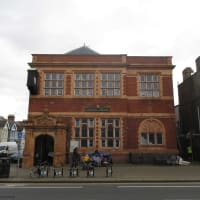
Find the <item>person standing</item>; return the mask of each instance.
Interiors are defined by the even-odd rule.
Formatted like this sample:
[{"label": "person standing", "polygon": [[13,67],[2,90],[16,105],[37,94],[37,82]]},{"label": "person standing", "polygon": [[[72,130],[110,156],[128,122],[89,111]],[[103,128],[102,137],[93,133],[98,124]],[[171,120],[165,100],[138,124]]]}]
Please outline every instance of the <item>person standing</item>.
[{"label": "person standing", "polygon": [[72,166],[70,167],[74,168],[72,167],[76,168],[79,164],[80,160],[80,155],[78,149],[78,147],[75,147],[73,151],[72,158]]}]

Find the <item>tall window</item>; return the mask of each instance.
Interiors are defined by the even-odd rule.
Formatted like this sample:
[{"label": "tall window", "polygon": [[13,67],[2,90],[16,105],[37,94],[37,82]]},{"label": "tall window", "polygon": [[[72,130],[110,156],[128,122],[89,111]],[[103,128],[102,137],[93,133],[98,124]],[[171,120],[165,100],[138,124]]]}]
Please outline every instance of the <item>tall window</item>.
[{"label": "tall window", "polygon": [[110,73],[102,73],[101,76],[101,95],[104,96],[120,96],[120,73],[112,73],[108,72]]},{"label": "tall window", "polygon": [[140,76],[140,96],[145,97],[159,97],[159,75],[153,74],[143,74],[141,75]]},{"label": "tall window", "polygon": [[102,148],[105,147],[119,147],[120,145],[120,120],[118,119],[101,119],[101,144]]},{"label": "tall window", "polygon": [[76,73],[75,76],[75,87],[74,92],[75,96],[93,96],[94,94],[94,74],[92,73]]},{"label": "tall window", "polygon": [[63,94],[64,77],[64,74],[62,73],[45,73],[44,76],[44,95],[47,96],[62,96]]},{"label": "tall window", "polygon": [[164,144],[163,137],[164,134],[162,133],[164,132],[162,124],[158,120],[152,119],[147,119],[142,122],[140,126],[140,144],[143,145],[162,145]]},{"label": "tall window", "polygon": [[94,143],[94,119],[76,119],[75,122],[75,139],[77,139],[79,141],[80,147],[93,147]]}]

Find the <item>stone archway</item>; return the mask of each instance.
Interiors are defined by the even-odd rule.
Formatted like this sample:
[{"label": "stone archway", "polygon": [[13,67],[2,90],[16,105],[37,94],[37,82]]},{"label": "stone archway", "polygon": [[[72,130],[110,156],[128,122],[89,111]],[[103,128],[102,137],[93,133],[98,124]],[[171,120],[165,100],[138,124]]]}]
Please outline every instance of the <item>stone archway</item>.
[{"label": "stone archway", "polygon": [[[28,121],[24,121],[24,125],[26,132],[25,137],[25,141],[26,141],[24,150],[23,167],[28,168],[33,166],[34,165],[36,150],[40,149],[41,156],[42,160],[45,160],[48,155],[49,152],[46,151],[53,151],[53,156],[52,165],[56,166],[60,166],[64,164],[66,161],[66,146],[67,142],[66,137],[66,125],[58,118],[54,116],[48,114],[48,112],[44,112],[42,115],[38,116],[31,116]],[[48,146],[43,146],[43,149],[38,147],[42,145],[43,144]],[[45,141],[46,139],[46,142],[42,143],[43,139]]]},{"label": "stone archway", "polygon": [[41,134],[35,138],[35,145],[34,150],[35,154],[34,160],[34,164],[38,164],[38,162],[48,162],[49,165],[52,165],[53,163],[54,145],[54,139],[53,137],[46,134]]}]

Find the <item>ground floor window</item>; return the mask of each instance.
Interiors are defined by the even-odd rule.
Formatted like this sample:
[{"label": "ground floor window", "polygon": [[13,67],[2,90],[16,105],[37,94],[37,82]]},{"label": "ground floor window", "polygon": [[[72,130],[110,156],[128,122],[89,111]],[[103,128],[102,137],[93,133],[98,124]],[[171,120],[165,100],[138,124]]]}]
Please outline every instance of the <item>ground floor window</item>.
[{"label": "ground floor window", "polygon": [[79,141],[80,148],[81,147],[93,147],[94,143],[94,119],[89,119],[83,118],[85,119],[75,119],[75,139]]},{"label": "ground floor window", "polygon": [[148,145],[152,145],[150,144],[154,145],[159,144],[157,145],[162,145],[163,141],[162,143],[163,139],[162,138],[162,133],[152,133],[154,132],[147,133],[143,132],[142,134],[141,132],[141,144]]},{"label": "ground floor window", "polygon": [[155,119],[147,119],[142,122],[139,128],[140,142],[141,145],[163,145],[164,143],[164,127],[160,121]]},{"label": "ground floor window", "polygon": [[119,147],[120,145],[120,119],[101,119],[101,146],[102,148],[107,147]]}]

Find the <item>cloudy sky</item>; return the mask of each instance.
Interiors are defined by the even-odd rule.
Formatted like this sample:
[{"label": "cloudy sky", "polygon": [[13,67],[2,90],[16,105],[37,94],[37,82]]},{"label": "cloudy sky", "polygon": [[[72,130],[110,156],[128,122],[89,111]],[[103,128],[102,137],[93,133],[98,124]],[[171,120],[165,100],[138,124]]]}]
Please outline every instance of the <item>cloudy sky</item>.
[{"label": "cloudy sky", "polygon": [[132,56],[173,56],[173,64],[177,66],[173,71],[175,105],[178,105],[177,88],[177,83],[182,83],[182,70],[186,67],[190,66],[196,72],[195,60],[200,54],[200,0],[0,0],[0,64],[0,116],[7,118],[8,114],[15,114],[17,120],[22,120],[27,119],[28,101],[29,94],[26,86],[27,70],[30,67],[26,64],[31,61],[31,53],[64,53],[81,46],[85,44],[96,51],[103,54],[126,54]]}]

